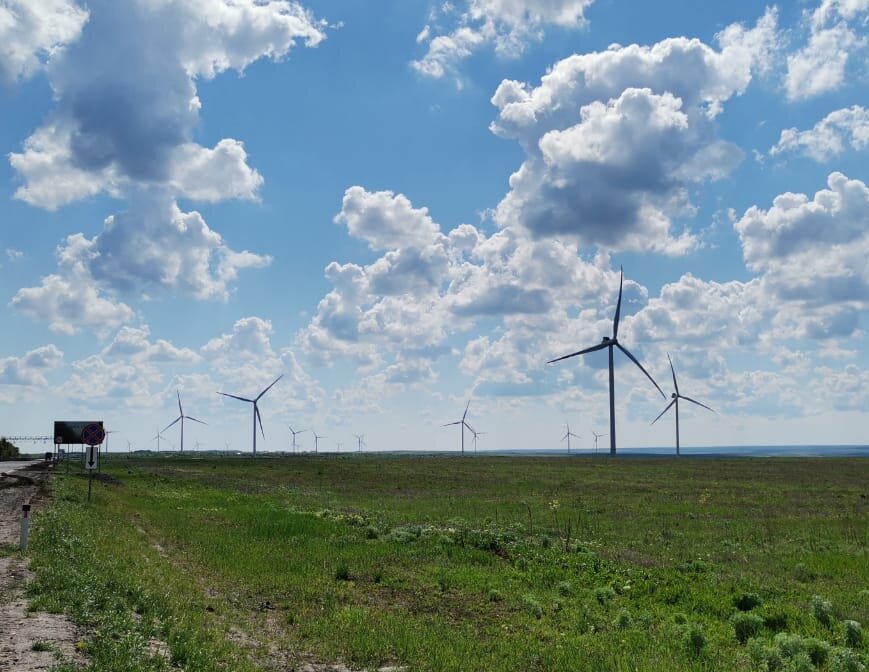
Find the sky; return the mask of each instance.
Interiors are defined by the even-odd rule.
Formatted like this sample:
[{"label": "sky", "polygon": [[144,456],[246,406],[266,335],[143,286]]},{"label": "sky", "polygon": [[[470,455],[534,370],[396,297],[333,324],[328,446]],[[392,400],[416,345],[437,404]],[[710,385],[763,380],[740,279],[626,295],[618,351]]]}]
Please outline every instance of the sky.
[{"label": "sky", "polygon": [[[304,0],[0,0],[0,433],[4,435],[51,435],[53,420],[103,420],[112,450],[156,449],[155,435],[183,412],[208,424],[185,422],[185,450],[251,449],[252,406],[216,392],[251,398],[284,375],[259,402],[263,426],[257,450],[290,450],[292,425],[300,451],[313,449],[312,429],[321,435],[319,450],[353,450],[364,433],[366,450],[460,450],[458,421],[466,406],[481,449],[562,449],[568,422],[574,450],[588,450],[609,425],[606,350],[547,365],[547,361],[598,343],[611,332],[622,267],[625,275],[618,339],[654,377],[666,399],[628,358],[615,352],[615,396],[619,446],[674,446],[673,412],[652,425],[673,391],[669,354],[682,392],[715,410],[680,403],[681,445],[866,444],[869,427],[869,168],[869,0],[700,3],[628,0]],[[163,433],[161,449],[180,449],[178,424]]]}]

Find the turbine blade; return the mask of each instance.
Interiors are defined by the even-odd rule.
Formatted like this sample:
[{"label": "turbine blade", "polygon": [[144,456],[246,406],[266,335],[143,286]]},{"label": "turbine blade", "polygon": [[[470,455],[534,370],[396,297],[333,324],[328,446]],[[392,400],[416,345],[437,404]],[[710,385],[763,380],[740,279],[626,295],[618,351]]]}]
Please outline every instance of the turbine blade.
[{"label": "turbine blade", "polygon": [[441,427],[463,424],[463,422],[461,419],[460,421],[452,422],[441,425]]},{"label": "turbine blade", "polygon": [[191,420],[204,425],[205,425],[209,424],[205,422],[197,419],[191,416],[184,416],[186,419]]},{"label": "turbine blade", "polygon": [[263,439],[265,438],[264,435],[264,431],[259,410],[259,409],[256,403],[254,401],[254,410],[255,416],[259,423],[260,428]]},{"label": "turbine blade", "polygon": [[659,419],[674,405],[675,401],[675,399],[673,399],[657,417],[650,424],[652,425],[656,423],[658,419]]},{"label": "turbine blade", "polygon": [[230,397],[235,399],[250,403],[254,403],[254,400],[226,393],[221,392],[217,392],[217,394],[224,396]]},{"label": "turbine blade", "polygon": [[623,279],[623,267],[620,267],[620,284],[618,297],[616,310],[614,318],[613,327],[613,340],[617,340],[618,328],[619,324],[621,303],[622,299]]},{"label": "turbine blade", "polygon": [[700,406],[715,413],[714,409],[713,409],[706,405],[702,403],[691,398],[687,397],[683,395],[679,395],[679,398],[683,399]]},{"label": "turbine blade", "polygon": [[255,398],[255,401],[257,401],[282,378],[284,374],[282,374],[277,378],[266,388]]},{"label": "turbine blade", "polygon": [[679,392],[677,383],[674,369],[672,361],[668,352],[668,358],[672,374],[675,391],[678,396]]},{"label": "turbine blade", "polygon": [[177,398],[178,400],[179,412],[183,417],[183,411],[180,398],[180,393],[177,389],[176,392]]},{"label": "turbine blade", "polygon": [[463,421],[462,424],[466,427],[473,433],[475,433],[475,431],[468,423]]},{"label": "turbine blade", "polygon": [[599,350],[603,349],[609,346],[609,342],[604,342],[597,345],[586,348],[577,352],[553,359],[548,361],[547,364],[556,362],[576,356],[585,354]]},{"label": "turbine blade", "polygon": [[470,400],[468,400],[465,411],[464,411],[462,420],[464,421],[465,417],[466,418],[469,408]]},{"label": "turbine blade", "polygon": [[566,440],[570,434],[568,433],[563,436],[561,440],[562,441]]},{"label": "turbine blade", "polygon": [[632,360],[649,379],[660,393],[666,400],[666,396],[659,386],[652,377],[645,369],[635,357],[624,347],[620,344],[616,343],[615,345],[627,356]]},{"label": "turbine blade", "polygon": [[182,419],[182,416],[180,416],[177,418],[160,432],[160,433],[164,432],[171,427],[177,423]]}]

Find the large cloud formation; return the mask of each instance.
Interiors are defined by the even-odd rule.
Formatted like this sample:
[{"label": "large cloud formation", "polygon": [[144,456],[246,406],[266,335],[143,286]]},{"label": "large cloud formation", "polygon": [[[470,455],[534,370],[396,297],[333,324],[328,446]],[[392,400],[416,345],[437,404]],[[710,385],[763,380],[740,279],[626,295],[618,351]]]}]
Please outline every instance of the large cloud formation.
[{"label": "large cloud formation", "polygon": [[614,46],[606,51],[572,56],[556,63],[535,88],[509,79],[501,83],[491,101],[500,111],[491,129],[500,136],[519,141],[528,157],[510,181],[511,190],[498,206],[495,219],[500,226],[520,226],[535,236],[573,236],[582,243],[623,250],[652,250],[669,254],[682,254],[696,247],[698,241],[688,232],[673,234],[673,219],[693,214],[689,190],[704,181],[724,178],[742,158],[742,150],[717,136],[715,119],[728,99],[745,91],[756,72],[767,69],[777,42],[776,13],[770,9],[752,29],[735,23],[717,35],[718,50],[695,39],[671,38],[650,46]]},{"label": "large cloud formation", "polygon": [[[239,269],[266,266],[271,258],[229,248],[196,211],[184,212],[177,206],[177,198],[214,203],[228,198],[255,199],[264,178],[250,165],[242,142],[224,137],[213,148],[203,147],[192,140],[201,105],[196,93],[196,79],[212,78],[229,69],[240,71],[262,57],[281,59],[299,42],[312,47],[324,39],[324,25],[296,2],[281,0],[188,0],[118,2],[95,0],[88,5],[88,19],[74,41],[52,53],[45,67],[57,104],[43,125],[24,141],[23,152],[10,154],[10,162],[23,180],[15,197],[36,206],[52,209],[102,192],[127,200],[129,210],[106,218],[104,231],[88,241],[88,252],[80,257],[81,277],[60,277],[63,285],[81,280],[110,293],[157,288],[201,298],[224,298]],[[60,302],[48,277],[41,287],[23,291],[31,301]]]}]

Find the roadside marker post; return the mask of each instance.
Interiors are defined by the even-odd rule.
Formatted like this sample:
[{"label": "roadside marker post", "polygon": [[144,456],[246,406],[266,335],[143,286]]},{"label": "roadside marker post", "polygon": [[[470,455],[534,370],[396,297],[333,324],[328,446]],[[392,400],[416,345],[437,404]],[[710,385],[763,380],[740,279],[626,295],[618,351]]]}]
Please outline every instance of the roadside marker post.
[{"label": "roadside marker post", "polygon": [[81,432],[81,441],[88,446],[85,456],[85,468],[89,471],[88,488],[88,502],[91,502],[92,483],[94,470],[98,468],[99,462],[99,447],[105,438],[105,431],[101,425],[97,423],[92,423],[85,426]]},{"label": "roadside marker post", "polygon": [[26,503],[22,505],[22,514],[20,532],[20,550],[26,550],[28,546],[29,530],[29,520],[30,504]]}]

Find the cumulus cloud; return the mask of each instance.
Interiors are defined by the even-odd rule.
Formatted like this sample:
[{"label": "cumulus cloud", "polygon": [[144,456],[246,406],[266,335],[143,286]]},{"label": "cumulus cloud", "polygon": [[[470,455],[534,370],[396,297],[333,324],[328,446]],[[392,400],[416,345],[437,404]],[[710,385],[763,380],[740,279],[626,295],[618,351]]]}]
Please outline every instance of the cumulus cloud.
[{"label": "cumulus cloud", "polygon": [[848,61],[856,50],[865,47],[866,41],[855,32],[850,23],[869,12],[869,3],[864,0],[823,0],[817,9],[807,15],[809,27],[809,39],[806,45],[788,57],[785,87],[788,98],[792,100],[807,99],[838,88],[844,83]]},{"label": "cumulus cloud", "polygon": [[436,26],[427,25],[417,37],[417,42],[427,44],[427,52],[423,57],[412,62],[412,67],[422,74],[436,79],[456,70],[458,63],[485,45],[492,44],[500,57],[517,57],[530,41],[543,39],[545,28],[552,26],[575,30],[586,25],[585,12],[594,0],[551,0],[542,3],[531,0],[468,0],[462,10],[447,2],[431,16]]},{"label": "cumulus cloud", "polygon": [[0,385],[41,386],[47,385],[45,373],[58,367],[62,362],[64,353],[54,345],[47,345],[29,351],[22,357],[9,357],[0,359]]},{"label": "cumulus cloud", "polygon": [[786,153],[802,154],[822,163],[840,155],[849,147],[855,150],[865,149],[869,143],[869,110],[858,105],[834,111],[828,114],[811,129],[803,131],[793,128],[783,130],[777,144],[770,149],[770,154],[775,155]]},{"label": "cumulus cloud", "polygon": [[210,149],[192,141],[201,106],[196,89],[197,79],[210,79],[231,68],[240,72],[259,58],[283,59],[296,44],[315,46],[325,38],[325,26],[298,3],[287,0],[221,0],[116,2],[98,0],[88,3],[88,20],[74,41],[49,59],[47,72],[56,103],[43,125],[24,141],[22,151],[9,155],[10,163],[23,181],[14,195],[27,203],[51,209],[101,193],[128,200],[128,211],[107,217],[104,232],[90,240],[85,268],[100,286],[132,293],[141,288],[156,287],[202,299],[225,298],[240,269],[267,266],[270,257],[230,249],[197,212],[182,212],[175,202],[180,198],[208,202],[229,199],[256,199],[264,178],[248,164],[248,156],[241,141],[226,137]]},{"label": "cumulus cloud", "polygon": [[694,39],[672,38],[648,47],[615,45],[606,51],[572,56],[554,65],[535,88],[509,79],[501,83],[491,101],[500,110],[491,130],[499,136],[517,140],[527,152],[527,159],[510,178],[511,190],[498,206],[494,217],[498,225],[523,227],[533,236],[573,236],[585,244],[625,250],[652,250],[669,254],[685,254],[700,243],[690,232],[672,232],[674,219],[694,214],[688,191],[696,183],[723,178],[743,159],[741,149],[717,137],[715,119],[728,99],[745,91],[755,73],[766,69],[777,46],[776,12],[770,9],[752,29],[736,24],[718,34],[718,50]]},{"label": "cumulus cloud", "polygon": [[179,348],[164,339],[158,339],[152,343],[149,339],[150,329],[146,326],[140,327],[123,327],[118,331],[113,340],[101,353],[103,358],[115,358],[131,360],[142,363],[154,363],[195,364],[201,359],[195,352],[187,348]]},{"label": "cumulus cloud", "polygon": [[0,83],[9,83],[28,78],[41,69],[45,63],[60,53],[65,46],[77,39],[88,18],[88,11],[74,2],[67,0],[1,0],[0,5]]}]

